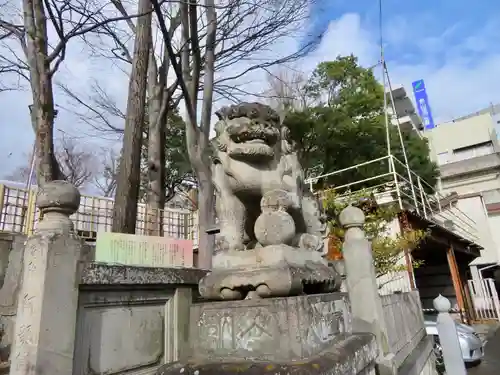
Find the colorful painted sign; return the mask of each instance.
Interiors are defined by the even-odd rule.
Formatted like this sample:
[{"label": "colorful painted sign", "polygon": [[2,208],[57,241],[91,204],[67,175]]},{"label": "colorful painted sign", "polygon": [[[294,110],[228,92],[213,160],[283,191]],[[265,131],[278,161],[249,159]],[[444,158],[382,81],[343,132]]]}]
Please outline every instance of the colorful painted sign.
[{"label": "colorful painted sign", "polygon": [[193,267],[193,241],[185,239],[177,239],[165,237],[136,235],[128,234],[105,232],[98,232],[96,242],[95,261],[102,262],[137,266],[160,267]]}]

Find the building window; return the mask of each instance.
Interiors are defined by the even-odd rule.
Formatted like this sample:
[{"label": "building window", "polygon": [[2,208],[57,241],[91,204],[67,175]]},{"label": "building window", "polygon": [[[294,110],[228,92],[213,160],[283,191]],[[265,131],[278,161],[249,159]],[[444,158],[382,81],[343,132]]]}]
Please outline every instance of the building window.
[{"label": "building window", "polygon": [[447,152],[442,152],[437,155],[437,159],[438,165],[442,165],[450,162],[449,153]]},{"label": "building window", "polygon": [[465,160],[473,158],[490,154],[494,153],[493,143],[490,141],[469,146],[453,150],[453,161],[458,161]]}]

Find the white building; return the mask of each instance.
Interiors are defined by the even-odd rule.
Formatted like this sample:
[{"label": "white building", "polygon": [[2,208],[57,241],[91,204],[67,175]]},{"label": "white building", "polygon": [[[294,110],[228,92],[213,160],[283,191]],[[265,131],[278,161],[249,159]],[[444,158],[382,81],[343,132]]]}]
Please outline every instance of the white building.
[{"label": "white building", "polygon": [[479,280],[483,277],[493,277],[492,271],[498,266],[500,259],[500,231],[498,230],[500,222],[500,146],[496,129],[500,121],[498,114],[500,106],[492,106],[485,109],[449,122],[440,124],[435,128],[424,133],[429,140],[432,156],[439,166],[441,173],[440,190],[446,193],[457,193],[456,205],[477,223],[480,245],[485,249],[481,251],[481,256],[471,263],[471,271],[473,280]]}]

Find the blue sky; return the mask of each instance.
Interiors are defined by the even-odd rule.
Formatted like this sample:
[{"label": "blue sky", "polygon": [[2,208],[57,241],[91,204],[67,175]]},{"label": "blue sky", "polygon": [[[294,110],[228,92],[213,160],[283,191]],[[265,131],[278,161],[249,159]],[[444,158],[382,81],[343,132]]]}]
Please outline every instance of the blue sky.
[{"label": "blue sky", "polygon": [[[388,33],[391,38],[392,23],[404,21],[407,28],[413,29],[415,35],[421,38],[432,37],[442,34],[453,26],[449,41],[458,40],[467,36],[471,30],[477,28],[490,20],[492,14],[500,11],[500,2],[493,0],[478,0],[474,1],[466,0],[414,0],[410,1],[392,0],[382,0],[383,22],[384,33]],[[307,34],[316,36],[322,34],[327,30],[330,23],[347,13],[355,13],[360,15],[365,26],[378,31],[379,23],[379,0],[317,0],[313,2],[311,13],[312,19],[311,27]],[[419,41],[406,41],[408,44],[403,52],[411,54],[417,61],[420,52],[414,43]],[[388,59],[401,51],[388,50]]]}]

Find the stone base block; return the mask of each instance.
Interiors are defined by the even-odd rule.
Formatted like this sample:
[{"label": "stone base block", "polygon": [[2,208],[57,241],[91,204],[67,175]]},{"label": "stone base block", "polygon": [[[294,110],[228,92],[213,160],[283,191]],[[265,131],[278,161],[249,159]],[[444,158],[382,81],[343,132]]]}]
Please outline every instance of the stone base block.
[{"label": "stone base block", "polygon": [[190,326],[190,344],[194,358],[198,360],[242,360],[249,359],[267,361],[285,361],[300,360],[313,357],[327,349],[338,339],[339,335],[350,333],[352,329],[349,303],[346,294],[339,293],[310,295],[282,298],[259,299],[239,301],[209,302],[196,304],[191,307]]},{"label": "stone base block", "polygon": [[314,293],[325,293],[340,290],[341,278],[337,271],[324,260],[319,252],[314,252],[285,245],[272,245],[250,250],[234,252],[223,252],[214,256],[214,270],[201,280],[199,288],[201,296],[210,300],[239,300],[247,297],[251,298],[255,296],[262,298],[276,297]]},{"label": "stone base block", "polygon": [[220,252],[213,257],[213,270],[224,269],[229,269],[251,267],[268,267],[279,266],[284,263],[297,266],[302,266],[308,263],[315,263],[327,265],[327,263],[320,252],[315,252],[282,244],[278,245],[272,245],[241,251],[234,251]]},{"label": "stone base block", "polygon": [[337,375],[353,374],[360,375],[375,375],[375,362],[377,355],[377,348],[375,338],[372,334],[356,334],[354,335],[339,335],[335,342],[331,343],[329,348],[321,353],[307,360],[282,362],[273,360],[265,361],[246,360],[242,361],[189,361],[185,363],[175,363],[162,366],[156,374],[160,375],[242,375],[261,375],[265,374],[274,375],[288,374],[299,375],[322,375],[326,374]]}]

